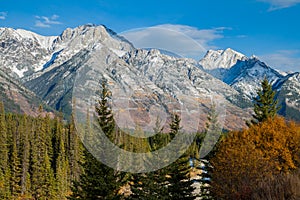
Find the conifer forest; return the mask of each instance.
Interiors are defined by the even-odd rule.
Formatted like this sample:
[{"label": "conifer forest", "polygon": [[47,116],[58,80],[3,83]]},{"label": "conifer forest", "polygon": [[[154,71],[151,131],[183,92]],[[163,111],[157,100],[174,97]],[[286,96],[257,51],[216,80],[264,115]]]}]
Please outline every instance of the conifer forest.
[{"label": "conifer forest", "polygon": [[[59,113],[54,117],[50,117],[40,106],[40,113],[37,117],[6,112],[4,103],[0,103],[0,199],[39,200],[68,200],[124,199],[161,200],[172,199],[176,200],[187,199],[228,199],[243,200],[247,199],[300,200],[300,124],[282,117],[277,114],[279,106],[275,98],[275,93],[266,79],[262,83],[257,96],[254,100],[253,113],[253,119],[247,122],[248,126],[242,130],[230,131],[220,128],[217,118],[218,114],[213,104],[207,116],[205,131],[197,133],[188,150],[178,159],[170,165],[152,172],[144,173],[133,173],[118,171],[107,166],[96,159],[83,145],[82,140],[88,139],[88,135],[93,133],[86,133],[87,138],[80,138],[76,132],[73,114],[67,121],[63,115]],[[104,83],[102,85],[99,99],[95,107],[98,123],[108,138],[117,145],[127,151],[136,152],[145,152],[154,151],[167,145],[181,130],[182,124],[180,115],[171,112],[169,127],[166,132],[161,125],[158,117],[154,136],[146,138],[136,138],[118,128],[114,120],[113,113],[107,102],[109,98],[109,91]],[[200,158],[199,153],[201,147],[205,149],[210,142],[217,139],[217,143],[205,158]],[[207,134],[208,126],[213,133]]]}]

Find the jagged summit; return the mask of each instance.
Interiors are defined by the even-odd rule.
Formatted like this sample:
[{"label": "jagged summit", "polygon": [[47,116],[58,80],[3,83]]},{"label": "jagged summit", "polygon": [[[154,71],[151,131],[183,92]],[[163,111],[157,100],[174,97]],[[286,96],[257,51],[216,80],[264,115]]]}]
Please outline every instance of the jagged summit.
[{"label": "jagged summit", "polygon": [[132,45],[122,37],[118,37],[116,33],[102,25],[94,25],[88,24],[73,28],[68,28],[58,36],[43,36],[27,30],[19,29],[16,30],[11,28],[0,28],[0,65],[12,76],[18,78],[22,78],[44,69],[46,67],[55,67],[61,64],[84,49],[87,50],[91,50],[95,48],[102,48],[102,46],[106,46],[120,56],[121,56],[131,49],[132,49]]},{"label": "jagged summit", "polygon": [[[0,67],[3,72],[21,81],[51,106],[57,109],[70,110],[70,105],[74,80],[79,70],[83,75],[88,74],[85,84],[89,84],[85,93],[91,85],[97,87],[99,77],[105,77],[110,84],[118,88],[127,95],[134,95],[128,91],[135,90],[140,91],[132,97],[143,101],[141,106],[151,107],[160,104],[166,104],[166,109],[171,97],[176,105],[187,105],[197,109],[198,104],[200,112],[205,113],[210,106],[211,99],[216,99],[220,102],[224,102],[228,108],[227,121],[228,128],[232,129],[237,128],[243,124],[244,117],[250,116],[242,108],[251,106],[251,100],[255,96],[261,80],[266,76],[274,85],[275,89],[280,92],[282,103],[286,102],[288,94],[292,93],[294,97],[289,97],[286,106],[291,105],[300,111],[299,94],[299,74],[285,75],[279,73],[254,56],[250,58],[230,48],[223,50],[209,50],[199,62],[192,59],[169,56],[157,49],[137,49],[128,41],[103,25],[88,24],[72,28],[68,28],[58,36],[42,36],[32,32],[20,29],[0,28]],[[201,98],[198,103],[192,104],[189,99],[181,98],[187,95]],[[136,113],[137,120],[148,120],[146,114],[142,116]],[[239,105],[241,101],[245,102],[243,106]],[[134,105],[140,105],[136,101]]]},{"label": "jagged summit", "polygon": [[225,50],[209,50],[206,54],[203,59],[200,60],[200,65],[203,66],[204,69],[208,70],[221,69],[219,68],[227,69],[231,68],[238,60],[244,60],[248,58],[244,55],[238,52],[231,49],[232,48],[228,48]]}]

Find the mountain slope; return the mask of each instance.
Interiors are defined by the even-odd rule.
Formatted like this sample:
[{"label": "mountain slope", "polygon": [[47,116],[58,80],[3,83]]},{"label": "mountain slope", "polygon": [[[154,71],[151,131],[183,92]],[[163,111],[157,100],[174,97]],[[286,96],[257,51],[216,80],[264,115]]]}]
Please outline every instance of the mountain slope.
[{"label": "mountain slope", "polygon": [[281,103],[282,108],[281,110],[281,114],[282,114],[289,117],[289,118],[294,119],[298,121],[300,121],[300,100],[299,96],[300,92],[300,73],[298,72],[288,76],[281,86],[279,91],[278,94],[278,98]]},{"label": "mountain slope", "polygon": [[[191,129],[198,126],[188,121],[199,121],[202,130],[204,126],[207,112],[213,99],[224,106],[226,110],[222,114],[226,115],[226,128],[231,129],[240,128],[244,126],[244,120],[249,114],[238,107],[234,106],[229,100],[235,99],[240,94],[221,81],[208,74],[200,69],[197,62],[191,59],[177,58],[161,54],[158,50],[140,50],[136,49],[127,41],[111,32],[103,26],[87,26],[67,30],[54,42],[57,47],[63,47],[61,52],[53,61],[51,65],[37,73],[23,79],[27,87],[33,91],[54,108],[61,109],[65,112],[70,113],[72,96],[78,100],[78,105],[80,100],[88,104],[91,98],[95,98],[95,88],[99,87],[99,82],[103,77],[107,80],[114,95],[113,104],[116,108],[115,111],[119,117],[119,123],[125,126],[132,127],[136,126],[136,122],[140,126],[147,126],[147,123],[153,123],[158,114],[159,110],[163,112],[167,115],[175,111],[182,111],[183,107],[188,107],[189,111],[195,110],[199,111],[189,115],[193,120],[182,119]],[[86,86],[84,91],[74,89],[72,85],[78,86],[79,83]],[[123,98],[128,99],[122,103],[118,100]],[[146,112],[139,112],[141,108],[146,108]],[[129,120],[127,115],[132,116],[132,120]],[[124,110],[125,114],[120,110]]]},{"label": "mountain slope", "polygon": [[[234,103],[240,107],[251,107],[252,105],[251,100],[256,96],[258,87],[260,88],[261,81],[266,77],[273,86],[273,89],[277,91],[277,97],[282,108],[280,113],[289,118],[299,120],[300,110],[300,103],[299,105],[300,95],[299,91],[300,83],[298,77],[298,73],[283,75],[255,57],[248,58],[232,50],[231,51],[226,50],[224,51],[220,50],[218,51],[209,51],[206,55],[200,62],[202,64],[202,68],[209,73],[215,76],[242,94],[242,99]],[[224,55],[226,51],[228,52],[225,57]]]},{"label": "mountain slope", "polygon": [[41,100],[32,92],[25,88],[20,82],[9,76],[4,71],[0,69],[0,101],[4,102],[5,110],[8,112],[25,113],[32,116],[37,116],[38,114],[38,109],[40,105],[44,105],[44,107],[46,110],[50,111],[47,106],[45,106]]},{"label": "mountain slope", "polygon": [[43,64],[49,59],[51,47],[51,43],[54,39],[54,37],[44,37],[28,31],[22,30],[16,30],[9,28],[0,28],[0,65],[2,69],[7,71],[12,77],[19,78],[33,73],[41,69]]},{"label": "mountain slope", "polygon": [[200,66],[207,72],[214,76],[215,77],[221,80],[223,80],[224,76],[229,69],[237,63],[237,61],[243,61],[247,59],[248,58],[244,55],[229,48],[225,50],[219,50],[213,51],[215,50],[209,50],[204,57],[204,58],[199,61]]},{"label": "mountain slope", "polygon": [[192,130],[203,129],[209,107],[214,101],[219,107],[220,119],[227,129],[236,129],[244,127],[244,120],[249,118],[252,105],[252,99],[256,94],[256,89],[260,87],[260,81],[266,76],[278,92],[278,98],[284,107],[281,112],[290,115],[295,110],[300,112],[298,90],[300,83],[297,74],[291,74],[284,76],[254,57],[248,58],[244,55],[231,49],[212,51],[208,51],[205,57],[198,62],[192,59],[172,57],[164,54],[157,50],[143,50],[134,48],[131,43],[104,26],[84,25],[72,29],[68,28],[60,36],[44,37],[28,31],[5,28],[0,28],[0,64],[2,71],[19,80],[49,105],[70,115],[72,108],[72,100],[76,100],[82,107],[84,113],[87,104],[93,110],[93,103],[97,95],[96,91],[100,89],[99,83],[102,79],[106,79],[113,94],[111,101],[116,117],[121,125],[129,127],[136,127],[136,125],[149,128],[148,124],[153,124],[157,116],[167,116],[174,112],[180,112],[183,118],[183,122]]}]

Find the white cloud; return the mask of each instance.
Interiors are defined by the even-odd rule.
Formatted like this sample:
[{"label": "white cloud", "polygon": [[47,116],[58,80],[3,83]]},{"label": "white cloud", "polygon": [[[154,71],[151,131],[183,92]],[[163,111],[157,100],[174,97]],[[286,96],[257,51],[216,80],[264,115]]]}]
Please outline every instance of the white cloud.
[{"label": "white cloud", "polygon": [[270,11],[286,8],[290,7],[295,6],[295,5],[300,3],[300,0],[256,0],[258,1],[267,3],[271,4],[271,8],[270,6],[269,11]]},{"label": "white cloud", "polygon": [[5,20],[7,16],[7,12],[0,12],[0,20]]},{"label": "white cloud", "polygon": [[57,20],[59,17],[59,16],[54,14],[50,17],[42,16],[38,16],[34,17],[38,20],[35,21],[35,26],[37,27],[44,28],[48,28],[52,26],[50,25],[57,25],[62,24],[61,22]]},{"label": "white cloud", "polygon": [[282,50],[269,54],[267,54],[259,56],[260,59],[270,66],[282,71],[286,72],[290,71],[295,72],[300,72],[300,50]]},{"label": "white cloud", "polygon": [[121,33],[119,33],[135,45],[134,46],[138,48],[153,48],[165,50],[174,53],[183,57],[188,57],[193,58],[199,60],[205,54],[208,49],[215,49],[216,47],[209,44],[213,41],[217,39],[223,38],[223,31],[230,28],[222,27],[210,29],[198,29],[194,27],[184,25],[164,24],[155,26],[131,30]]}]

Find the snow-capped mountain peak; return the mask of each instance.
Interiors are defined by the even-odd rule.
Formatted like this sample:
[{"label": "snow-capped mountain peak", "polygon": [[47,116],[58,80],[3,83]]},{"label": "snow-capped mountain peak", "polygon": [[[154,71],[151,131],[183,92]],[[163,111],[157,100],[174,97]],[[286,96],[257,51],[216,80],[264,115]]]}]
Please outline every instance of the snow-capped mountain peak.
[{"label": "snow-capped mountain peak", "polygon": [[219,79],[221,80],[223,79],[226,72],[228,70],[233,66],[239,61],[243,61],[249,58],[246,57],[246,56],[236,51],[229,48],[225,49],[227,50],[209,50],[204,57],[204,58],[199,61],[199,65],[207,72]]},{"label": "snow-capped mountain peak", "polygon": [[248,58],[244,55],[240,53],[229,48],[225,49],[227,50],[209,50],[206,54],[203,59],[200,60],[200,65],[203,66],[204,69],[208,70],[221,69],[219,68],[227,69],[231,68],[234,64],[235,65],[238,60],[244,60]]},{"label": "snow-capped mountain peak", "polygon": [[48,67],[52,68],[58,66],[78,53],[83,50],[92,50],[96,48],[102,48],[102,46],[107,46],[111,51],[119,56],[123,56],[128,51],[132,50],[132,45],[123,38],[118,36],[111,30],[102,25],[98,26],[89,24],[73,28],[68,28],[59,36],[42,36],[27,30],[19,29],[16,30],[11,28],[0,28],[0,65],[4,67],[7,72],[16,78],[22,78]]},{"label": "snow-capped mountain peak", "polygon": [[[230,48],[223,50],[209,50],[203,59],[198,62],[192,59],[164,55],[158,50],[146,50],[134,48],[132,44],[111,30],[102,25],[98,26],[89,24],[73,28],[68,28],[58,36],[42,36],[32,32],[20,29],[0,28],[0,67],[4,73],[20,80],[50,105],[58,109],[68,104],[76,71],[80,69],[86,69],[83,74],[90,72],[95,80],[100,76],[104,76],[111,83],[128,92],[131,88],[145,91],[151,91],[155,97],[145,98],[145,105],[149,103],[169,102],[168,98],[171,97],[180,104],[185,101],[181,96],[187,94],[203,98],[201,101],[205,106],[201,108],[204,112],[211,96],[217,94],[231,108],[232,116],[244,112],[239,109],[251,106],[251,101],[260,85],[261,80],[265,77],[272,83],[274,88],[284,97],[281,102],[287,102],[286,106],[291,105],[298,109],[300,104],[299,100],[300,82],[299,74],[285,75],[279,73],[254,56],[250,58]],[[235,119],[234,126],[239,124]],[[240,116],[247,116],[246,112]],[[99,82],[93,82],[96,86]]]}]

